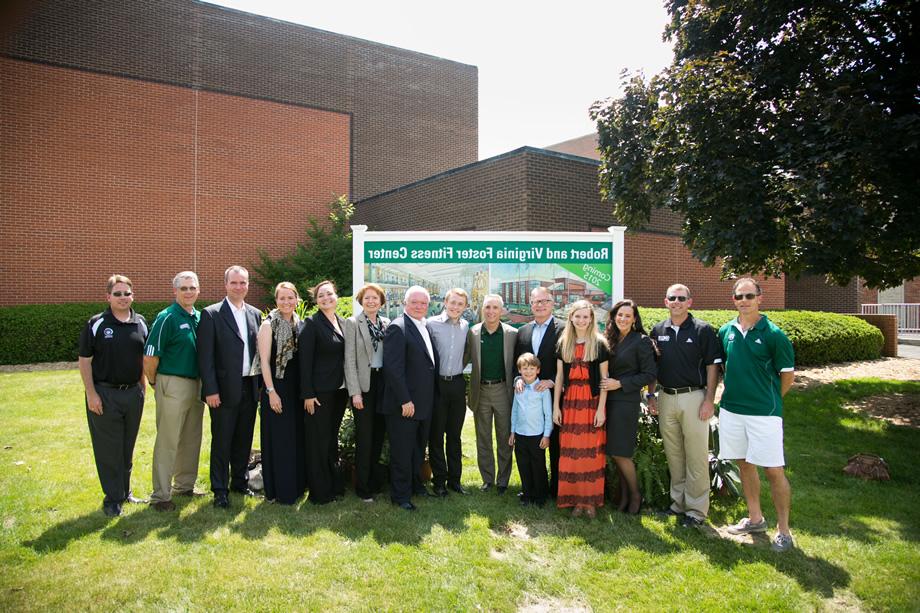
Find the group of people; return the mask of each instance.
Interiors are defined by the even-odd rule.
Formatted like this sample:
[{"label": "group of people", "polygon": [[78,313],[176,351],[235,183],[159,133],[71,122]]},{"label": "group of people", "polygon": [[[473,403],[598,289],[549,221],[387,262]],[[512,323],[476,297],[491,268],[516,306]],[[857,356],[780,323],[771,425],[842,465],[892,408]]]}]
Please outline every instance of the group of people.
[{"label": "group of people", "polygon": [[[369,282],[356,292],[359,313],[345,320],[337,314],[337,288],[327,280],[310,289],[318,311],[302,322],[295,312],[301,298],[295,285],[282,281],[274,290],[275,306],[266,317],[245,301],[250,274],[239,265],[225,271],[226,298],[199,311],[194,306],[200,292],[197,274],[186,270],[173,278],[175,302],[160,313],[151,327],[134,310],[131,280],[114,274],[107,283],[108,310],[89,319],[80,339],[80,371],[85,386],[88,422],[107,515],[120,515],[124,502],[144,502],[130,491],[132,460],[147,382],[154,387],[157,413],[150,503],[157,511],[173,511],[172,497],[205,495],[196,489],[204,403],[209,407],[211,429],[210,480],[214,507],[229,508],[231,492],[249,496],[248,465],[258,407],[265,498],[280,504],[295,504],[307,491],[310,503],[325,504],[341,498],[345,490],[339,466],[338,433],[349,404],[355,427],[355,494],[371,503],[389,481],[390,502],[409,512],[416,509],[413,496],[446,497],[452,492],[463,495],[461,435],[468,406],[474,418],[480,490],[506,494],[515,458],[521,479],[520,504],[544,506],[549,498],[576,516],[594,517],[604,502],[607,456],[612,458],[619,479],[618,510],[637,515],[643,504],[634,462],[643,389],[649,412],[657,414],[671,477],[669,514],[678,515],[683,526],[704,524],[709,512],[709,423],[714,411],[716,389],[723,369],[725,387],[720,406],[720,456],[738,462],[750,516],[728,529],[735,534],[765,532],[768,526],[761,509],[758,466],[765,468],[777,514],[776,551],[793,547],[789,526],[790,489],[784,473],[781,400],[793,382],[793,351],[788,339],[759,309],[763,295],[758,281],[746,277],[735,282],[732,298],[740,315],[717,332],[689,312],[693,299],[685,284],[669,286],[664,302],[671,316],[646,334],[637,303],[623,299],[611,307],[603,334],[590,301],[580,300],[568,305],[564,322],[553,315],[555,301],[548,287],[535,287],[529,296],[533,320],[517,329],[501,321],[503,297],[490,293],[482,299],[480,323],[470,326],[463,316],[471,301],[463,288],[448,290],[441,314],[427,318],[431,297],[426,289],[413,285],[404,294],[404,313],[390,321],[380,313],[387,297],[383,287]],[[389,441],[389,478],[380,462],[385,436]],[[431,466],[431,490],[423,481],[421,468],[426,455]],[[464,370],[471,366],[468,399]]]}]

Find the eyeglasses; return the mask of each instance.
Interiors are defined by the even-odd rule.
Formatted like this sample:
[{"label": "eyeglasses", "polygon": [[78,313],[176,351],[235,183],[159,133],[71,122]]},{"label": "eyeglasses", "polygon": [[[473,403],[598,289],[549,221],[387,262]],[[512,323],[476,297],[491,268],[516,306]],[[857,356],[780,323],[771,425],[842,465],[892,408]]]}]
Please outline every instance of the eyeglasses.
[{"label": "eyeglasses", "polygon": [[115,291],[110,294],[114,297],[128,297],[132,296],[133,292],[131,291]]},{"label": "eyeglasses", "polygon": [[670,302],[680,302],[682,303],[687,301],[689,297],[685,296],[681,296],[674,295],[670,296],[667,296],[667,300]]},{"label": "eyeglasses", "polygon": [[551,299],[541,299],[539,300],[535,300],[531,301],[532,306],[533,305],[540,305],[552,303],[554,301]]},{"label": "eyeglasses", "polygon": [[735,301],[739,301],[743,299],[749,300],[753,300],[760,294],[752,293],[746,293],[742,294],[734,294],[733,297]]},{"label": "eyeglasses", "polygon": [[194,286],[183,286],[178,288],[179,290],[180,291],[185,292],[196,291],[198,288]]}]

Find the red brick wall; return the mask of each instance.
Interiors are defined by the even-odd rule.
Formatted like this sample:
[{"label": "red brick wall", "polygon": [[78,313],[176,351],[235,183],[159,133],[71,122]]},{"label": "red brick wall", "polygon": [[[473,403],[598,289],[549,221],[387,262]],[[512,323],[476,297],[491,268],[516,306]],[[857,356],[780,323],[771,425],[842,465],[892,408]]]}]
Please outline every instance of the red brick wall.
[{"label": "red brick wall", "polygon": [[0,304],[97,300],[104,296],[104,281],[113,271],[131,276],[140,300],[169,299],[171,275],[182,269],[195,269],[201,277],[204,301],[223,296],[222,271],[230,264],[252,265],[259,246],[275,254],[291,248],[303,236],[308,216],[324,218],[332,198],[349,190],[350,116],[344,114],[32,63],[0,58],[0,267]]},{"label": "red brick wall", "polygon": [[786,299],[786,307],[792,309],[823,311],[842,313],[851,313],[860,311],[860,294],[858,278],[854,278],[844,287],[827,283],[823,276],[811,275],[803,275],[797,279],[787,277],[785,281]]},{"label": "red brick wall", "polygon": [[905,303],[920,303],[920,277],[918,277],[904,282],[904,299]]},{"label": "red brick wall", "polygon": [[[682,283],[690,288],[694,301],[693,308],[734,309],[731,297],[733,281],[719,281],[719,267],[706,268],[693,257],[677,236],[647,233],[627,233],[625,240],[625,267],[624,291],[625,297],[635,299],[641,306],[663,307],[667,288],[674,283]],[[785,307],[785,291],[783,279],[757,277],[763,291],[762,309],[779,309]]]},{"label": "red brick wall", "polygon": [[859,295],[860,305],[865,304],[878,304],[878,289],[868,287],[862,279],[859,279]]}]

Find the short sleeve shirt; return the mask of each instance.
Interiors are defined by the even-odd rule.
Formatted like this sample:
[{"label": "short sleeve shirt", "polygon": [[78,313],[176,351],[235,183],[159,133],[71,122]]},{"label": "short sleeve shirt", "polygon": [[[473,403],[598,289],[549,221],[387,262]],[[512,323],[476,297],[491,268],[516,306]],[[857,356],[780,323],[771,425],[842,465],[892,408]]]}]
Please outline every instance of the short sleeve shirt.
[{"label": "short sleeve shirt", "polygon": [[719,405],[735,414],[782,417],[783,408],[779,372],[794,370],[794,353],[792,345],[787,336],[763,314],[760,320],[743,335],[735,320],[723,325],[719,333],[725,356],[724,391]]},{"label": "short sleeve shirt", "polygon": [[194,309],[191,314],[175,302],[158,314],[151,328],[145,349],[145,355],[159,358],[157,372],[161,374],[191,378],[199,378],[199,371],[197,355],[197,331],[200,320],[200,311]]},{"label": "short sleeve shirt", "polygon": [[94,381],[117,385],[126,385],[140,382],[143,371],[144,345],[149,332],[144,317],[132,310],[128,322],[122,322],[113,315],[110,308],[89,319],[81,333],[79,341],[79,357],[92,358],[92,373]]},{"label": "short sleeve shirt", "polygon": [[689,315],[676,331],[668,319],[658,324],[652,329],[651,336],[656,343],[660,353],[657,378],[659,385],[672,388],[693,387],[705,387],[707,383],[707,366],[723,362],[721,345],[714,329],[706,322]]}]

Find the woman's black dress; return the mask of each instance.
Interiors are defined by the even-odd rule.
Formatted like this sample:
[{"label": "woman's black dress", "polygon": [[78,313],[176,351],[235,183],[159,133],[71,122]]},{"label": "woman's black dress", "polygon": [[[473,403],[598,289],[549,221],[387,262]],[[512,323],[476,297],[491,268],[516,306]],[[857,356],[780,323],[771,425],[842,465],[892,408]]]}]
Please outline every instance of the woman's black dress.
[{"label": "woman's black dress", "polygon": [[260,406],[261,422],[262,467],[266,498],[282,504],[293,504],[304,494],[306,486],[306,465],[303,403],[299,394],[299,362],[297,350],[286,366],[284,379],[278,378],[276,370],[276,344],[273,337],[271,352],[271,364],[274,387],[282,402],[282,414],[277,414],[271,409],[267,392],[263,387]]}]

